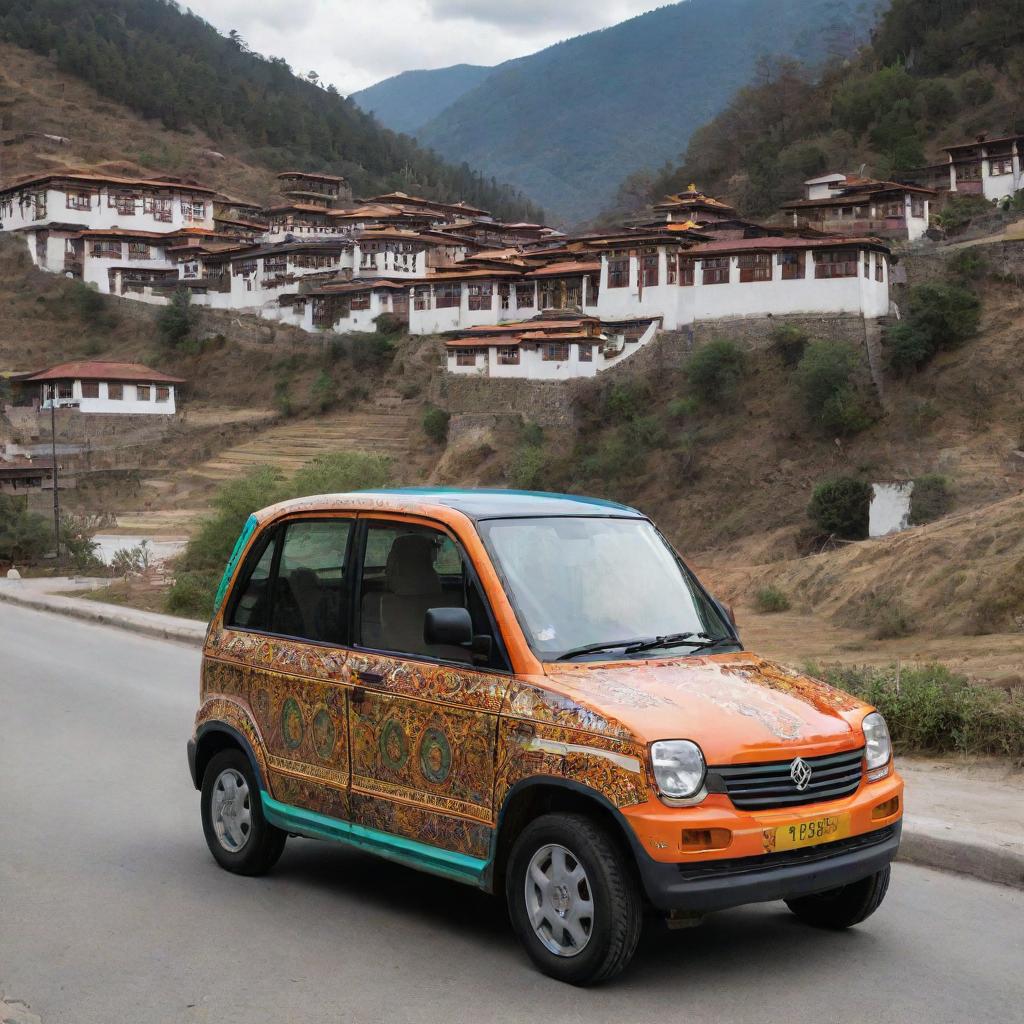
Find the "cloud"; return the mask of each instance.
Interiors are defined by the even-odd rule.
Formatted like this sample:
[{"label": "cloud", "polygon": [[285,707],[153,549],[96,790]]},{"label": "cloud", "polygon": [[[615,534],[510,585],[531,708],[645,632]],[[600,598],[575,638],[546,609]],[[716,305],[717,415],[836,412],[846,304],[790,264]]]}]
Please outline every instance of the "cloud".
[{"label": "cloud", "polygon": [[235,28],[254,51],[283,58],[301,74],[315,69],[324,84],[333,84],[345,95],[405,70],[442,67],[458,63],[494,65],[511,58],[528,54],[558,41],[621,21],[662,4],[639,0],[391,0],[258,0],[188,0],[191,9],[224,33]]}]

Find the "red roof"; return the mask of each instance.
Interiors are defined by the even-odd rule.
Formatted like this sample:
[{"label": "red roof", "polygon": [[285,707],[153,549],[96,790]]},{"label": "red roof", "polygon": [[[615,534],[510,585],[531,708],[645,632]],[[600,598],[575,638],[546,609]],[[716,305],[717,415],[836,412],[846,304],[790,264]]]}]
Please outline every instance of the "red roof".
[{"label": "red roof", "polygon": [[78,182],[85,184],[110,184],[120,186],[138,188],[170,189],[214,195],[217,190],[205,186],[172,180],[156,178],[148,179],[127,177],[81,171],[70,170],[63,172],[49,172],[42,174],[23,175],[0,187],[0,191],[7,191],[33,184],[41,184],[55,180]]},{"label": "red roof", "polygon": [[768,236],[759,238],[724,240],[700,243],[687,250],[688,255],[700,256],[705,253],[725,253],[754,250],[770,250],[804,248],[833,248],[857,245],[868,245],[878,248],[887,248],[880,239],[871,237],[852,237],[836,236],[810,239],[787,236]]},{"label": "red roof", "polygon": [[88,360],[66,362],[32,374],[19,375],[17,379],[23,382],[42,382],[74,379],[87,380],[106,380],[149,383],[153,382],[179,384],[185,383],[184,379],[172,376],[150,368],[138,363],[109,361]]},{"label": "red roof", "polygon": [[567,261],[550,264],[528,272],[525,276],[530,278],[590,273],[600,271],[601,267],[601,261],[582,262]]}]

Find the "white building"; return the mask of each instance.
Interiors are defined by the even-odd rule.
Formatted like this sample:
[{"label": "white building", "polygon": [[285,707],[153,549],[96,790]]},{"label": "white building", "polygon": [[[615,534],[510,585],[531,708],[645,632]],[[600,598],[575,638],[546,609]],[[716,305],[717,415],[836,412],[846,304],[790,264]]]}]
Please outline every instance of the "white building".
[{"label": "white building", "polygon": [[177,407],[177,388],[185,381],[136,363],[104,361],[74,361],[57,365],[36,373],[17,375],[11,379],[23,389],[38,388],[38,402],[41,407],[54,400],[61,406],[75,406],[83,413],[150,415],[174,415]]},{"label": "white building", "polygon": [[1024,136],[1012,135],[989,139],[982,135],[974,142],[945,148],[948,158],[949,190],[965,194],[980,194],[990,201],[997,202],[1011,197],[1024,186],[1022,178],[1022,154],[1024,150]]},{"label": "white building", "polygon": [[782,209],[788,213],[794,227],[808,227],[820,231],[916,240],[922,237],[928,229],[930,218],[930,204],[936,193],[932,189],[889,181],[882,181],[838,173],[825,175],[804,181],[804,198],[782,204]]}]

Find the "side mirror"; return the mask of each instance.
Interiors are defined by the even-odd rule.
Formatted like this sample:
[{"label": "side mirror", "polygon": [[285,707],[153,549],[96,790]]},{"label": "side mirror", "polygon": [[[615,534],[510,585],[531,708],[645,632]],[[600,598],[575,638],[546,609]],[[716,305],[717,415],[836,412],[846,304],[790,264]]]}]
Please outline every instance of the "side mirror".
[{"label": "side mirror", "polygon": [[459,646],[472,644],[473,638],[473,625],[469,611],[461,607],[443,607],[426,610],[424,624],[424,641],[429,645],[438,645]]}]

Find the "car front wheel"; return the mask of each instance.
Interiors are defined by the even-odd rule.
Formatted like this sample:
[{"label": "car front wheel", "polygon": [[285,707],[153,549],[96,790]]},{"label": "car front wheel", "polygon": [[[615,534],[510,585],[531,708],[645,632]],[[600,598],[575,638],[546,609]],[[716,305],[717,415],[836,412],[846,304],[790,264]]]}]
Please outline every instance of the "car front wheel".
[{"label": "car front wheel", "polygon": [[888,889],[891,869],[887,866],[880,871],[857,882],[817,894],[786,900],[787,907],[801,920],[817,927],[840,930],[859,924],[876,911],[881,904]]},{"label": "car front wheel", "polygon": [[582,814],[547,814],[531,822],[518,837],[511,851],[506,879],[506,895],[512,924],[527,953],[542,972],[562,981],[578,985],[590,985],[609,979],[624,969],[635,953],[641,930],[642,908],[639,890],[627,856],[596,821]]},{"label": "car front wheel", "polygon": [[240,749],[229,749],[219,753],[212,758],[204,773],[201,794],[201,810],[204,834],[210,851],[219,864],[228,871],[245,875],[258,875],[266,872],[276,863],[284,849],[287,834],[266,821],[263,813],[259,787],[248,759]]}]

